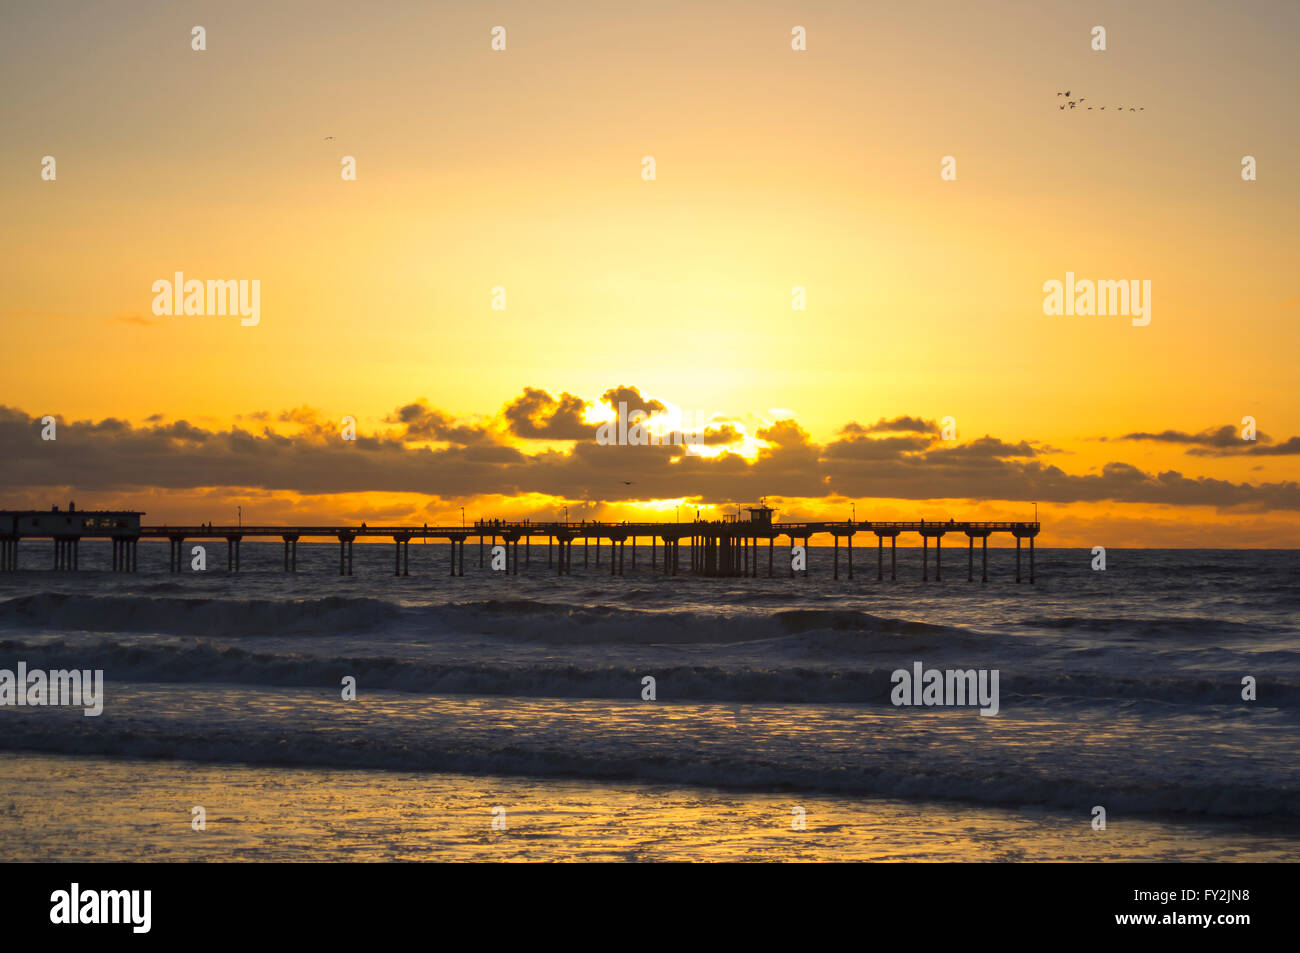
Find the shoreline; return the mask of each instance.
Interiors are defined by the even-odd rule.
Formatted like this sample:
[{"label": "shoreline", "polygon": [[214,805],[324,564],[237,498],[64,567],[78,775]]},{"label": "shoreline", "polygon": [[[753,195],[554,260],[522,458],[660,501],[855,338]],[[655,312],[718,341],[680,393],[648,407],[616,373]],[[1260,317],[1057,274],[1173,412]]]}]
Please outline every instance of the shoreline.
[{"label": "shoreline", "polygon": [[[848,798],[825,794],[752,792],[625,781],[584,781],[523,776],[493,777],[356,768],[310,768],[3,752],[0,763],[0,862],[93,861],[398,861],[645,860],[997,862],[1293,861],[1300,857],[1300,826],[1288,834],[1262,829],[1257,822],[1225,820],[1176,822],[1146,817],[1111,818],[1106,831],[1092,831],[1088,818],[1035,809],[1017,811],[946,802]],[[192,808],[204,807],[205,830],[192,829]]]}]

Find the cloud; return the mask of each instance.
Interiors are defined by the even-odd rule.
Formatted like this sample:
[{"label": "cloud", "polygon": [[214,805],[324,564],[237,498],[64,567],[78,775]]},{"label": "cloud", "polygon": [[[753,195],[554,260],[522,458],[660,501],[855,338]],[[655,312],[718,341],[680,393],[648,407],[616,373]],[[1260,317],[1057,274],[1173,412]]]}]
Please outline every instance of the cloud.
[{"label": "cloud", "polygon": [[[57,441],[40,440],[40,418],[0,405],[0,485],[9,488],[59,487],[118,493],[222,487],[313,495],[361,492],[406,492],[441,498],[534,494],[558,499],[604,501],[692,498],[708,505],[767,496],[792,498],[979,499],[1061,502],[1107,501],[1300,510],[1300,487],[1294,481],[1254,484],[1191,476],[1173,470],[1151,473],[1117,460],[1091,473],[1071,474],[1040,459],[1042,452],[1026,441],[1010,442],[988,435],[960,444],[938,444],[928,434],[900,427],[845,427],[837,438],[820,445],[794,420],[779,420],[755,432],[761,446],[753,459],[728,451],[705,457],[678,446],[602,446],[595,442],[593,425],[579,424],[585,402],[571,394],[528,388],[503,411],[502,426],[523,439],[574,440],[572,447],[528,453],[503,441],[497,424],[466,423],[420,400],[400,406],[384,420],[396,430],[358,435],[356,442],[344,441],[319,410],[300,406],[275,417],[298,428],[289,434],[247,429],[236,423],[225,429],[151,418],[137,427],[119,418],[60,422]],[[1267,452],[1300,453],[1300,440],[1294,439]],[[725,425],[714,434],[718,442],[736,434]]]},{"label": "cloud", "polygon": [[629,416],[636,411],[640,411],[648,416],[652,413],[663,413],[667,411],[666,405],[655,399],[647,399],[642,396],[638,388],[631,386],[619,386],[608,390],[603,394],[601,399],[614,413],[618,411],[620,402],[626,403]]},{"label": "cloud", "polygon": [[447,442],[464,446],[494,441],[495,437],[489,428],[481,425],[459,423],[449,415],[428,406],[424,401],[420,400],[403,406],[384,419],[386,423],[401,424],[404,439],[411,441],[428,441]]},{"label": "cloud", "polygon": [[1242,440],[1240,431],[1232,425],[1224,425],[1217,428],[1208,428],[1198,433],[1168,430],[1157,433],[1138,432],[1124,435],[1120,440],[1148,441],[1188,445],[1187,455],[1201,457],[1254,456],[1286,456],[1300,454],[1300,437],[1292,437],[1280,444],[1273,445],[1273,438],[1261,431],[1257,432],[1255,441]]},{"label": "cloud", "polygon": [[699,443],[706,446],[724,446],[740,442],[743,438],[742,434],[729,422],[719,427],[705,427],[699,434]]},{"label": "cloud", "polygon": [[[1166,430],[1159,432],[1138,432],[1126,434],[1116,439],[1124,441],[1144,441],[1191,445],[1208,448],[1229,449],[1238,449],[1248,442],[1243,441],[1237,428],[1231,425],[1225,425],[1215,428],[1208,428],[1198,433],[1192,433],[1174,430]],[[1267,443],[1272,439],[1261,432],[1257,434],[1257,441]]]},{"label": "cloud", "polygon": [[855,422],[848,423],[840,432],[847,436],[861,436],[874,433],[895,432],[939,435],[939,428],[936,422],[918,417],[905,415],[890,419],[880,418],[876,423],[864,426]]},{"label": "cloud", "polygon": [[1290,455],[1300,454],[1300,437],[1294,436],[1280,444],[1269,446],[1252,446],[1246,451],[1246,455],[1257,456]]},{"label": "cloud", "polygon": [[511,433],[524,439],[570,440],[594,439],[597,425],[587,424],[583,419],[588,403],[575,395],[565,392],[555,399],[544,389],[526,387],[523,395],[507,405],[503,412]]}]

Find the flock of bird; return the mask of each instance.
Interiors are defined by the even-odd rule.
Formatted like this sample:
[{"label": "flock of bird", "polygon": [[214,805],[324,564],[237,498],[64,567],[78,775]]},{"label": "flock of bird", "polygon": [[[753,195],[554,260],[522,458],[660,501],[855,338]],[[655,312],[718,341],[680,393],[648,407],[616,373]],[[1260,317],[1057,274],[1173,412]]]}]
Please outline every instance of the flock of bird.
[{"label": "flock of bird", "polygon": [[[1062,92],[1058,91],[1055,95],[1066,97],[1067,102],[1058,106],[1060,110],[1070,109],[1074,109],[1086,101],[1082,96],[1076,100],[1070,99],[1071,91],[1066,91]],[[1116,111],[1122,111],[1126,108],[1130,111],[1144,111],[1146,107],[1129,107],[1117,106],[1112,108]],[[1105,111],[1107,107],[1103,106],[1096,107],[1090,105],[1086,107],[1089,110],[1096,108],[1101,111]]]}]

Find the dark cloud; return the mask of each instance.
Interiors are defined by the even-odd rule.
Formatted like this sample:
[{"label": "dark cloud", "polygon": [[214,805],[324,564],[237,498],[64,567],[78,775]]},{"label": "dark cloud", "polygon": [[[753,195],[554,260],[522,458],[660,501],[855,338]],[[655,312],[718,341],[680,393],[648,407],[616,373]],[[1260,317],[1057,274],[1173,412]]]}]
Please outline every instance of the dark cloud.
[{"label": "dark cloud", "polygon": [[892,419],[880,418],[876,423],[864,426],[855,421],[848,424],[841,430],[841,434],[848,437],[859,436],[875,433],[895,432],[938,435],[939,428],[936,422],[913,416],[904,415]]},{"label": "dark cloud", "polygon": [[1272,445],[1238,439],[1231,449],[1207,448],[1194,448],[1187,451],[1187,455],[1206,457],[1241,456],[1284,456],[1300,454],[1300,437],[1292,437],[1280,444]]},{"label": "dark cloud", "polygon": [[565,392],[556,399],[543,389],[526,387],[523,395],[507,405],[503,412],[511,433],[524,439],[570,440],[594,439],[596,425],[584,423],[583,416],[588,403],[575,395]]},{"label": "dark cloud", "polygon": [[[1231,425],[1224,425],[1217,428],[1208,428],[1196,434],[1174,430],[1166,430],[1159,432],[1138,432],[1126,434],[1116,439],[1124,441],[1145,441],[1192,445],[1209,448],[1236,449],[1249,442],[1243,441],[1237,428]],[[1267,443],[1272,439],[1261,432],[1257,436],[1257,441]]]},{"label": "dark cloud", "polygon": [[707,427],[699,433],[699,443],[706,446],[723,446],[732,444],[742,441],[742,436],[733,425],[728,423],[718,427]]},{"label": "dark cloud", "polygon": [[1128,441],[1144,441],[1188,445],[1187,455],[1201,457],[1256,456],[1286,456],[1300,454],[1300,437],[1292,437],[1280,444],[1274,445],[1270,436],[1261,431],[1256,432],[1256,439],[1252,441],[1242,439],[1239,428],[1232,425],[1224,425],[1217,428],[1208,428],[1198,433],[1168,430],[1157,433],[1151,432],[1139,432],[1127,434],[1117,439]]},{"label": "dark cloud", "polygon": [[608,389],[602,396],[601,400],[614,412],[618,411],[620,402],[626,403],[629,416],[636,411],[641,411],[647,415],[666,412],[667,408],[665,404],[655,399],[644,398],[635,386],[620,386]]},{"label": "dark cloud", "polygon": [[1258,456],[1289,455],[1300,454],[1300,436],[1293,436],[1282,443],[1272,446],[1253,446],[1247,451],[1248,455]]},{"label": "dark cloud", "polygon": [[[1152,474],[1118,460],[1088,474],[1072,475],[1039,459],[1042,452],[1027,442],[1010,443],[988,435],[964,444],[939,444],[923,433],[887,428],[870,438],[867,428],[846,427],[838,438],[820,446],[793,420],[776,421],[755,434],[767,444],[752,461],[729,451],[706,457],[689,454],[683,446],[601,446],[595,441],[594,427],[576,424],[583,404],[576,396],[529,389],[506,409],[509,428],[527,437],[575,440],[571,449],[526,454],[500,441],[489,427],[462,423],[419,400],[398,408],[388,419],[394,432],[358,435],[355,442],[341,440],[337,427],[307,407],[285,412],[283,420],[300,425],[292,434],[250,431],[236,424],[227,430],[206,429],[184,421],[133,426],[123,420],[60,421],[57,441],[42,441],[40,419],[0,405],[0,486],[7,488],[71,487],[78,492],[130,493],[150,488],[179,489],[226,487],[318,494],[372,491],[420,493],[447,499],[488,494],[540,494],[567,500],[609,501],[689,497],[713,505],[762,497],[1035,500],[1046,502],[1108,501],[1300,510],[1300,487],[1293,481],[1255,485],[1186,475],[1172,470]],[[1300,453],[1300,439],[1260,450],[1275,453]],[[727,425],[718,431],[717,440],[736,434]],[[411,445],[418,442],[444,444],[440,447]]]},{"label": "dark cloud", "polygon": [[451,416],[430,407],[423,401],[417,401],[403,406],[386,418],[384,422],[402,425],[404,439],[412,442],[427,441],[448,442],[464,446],[493,441],[494,437],[490,429],[481,425],[457,423]]}]

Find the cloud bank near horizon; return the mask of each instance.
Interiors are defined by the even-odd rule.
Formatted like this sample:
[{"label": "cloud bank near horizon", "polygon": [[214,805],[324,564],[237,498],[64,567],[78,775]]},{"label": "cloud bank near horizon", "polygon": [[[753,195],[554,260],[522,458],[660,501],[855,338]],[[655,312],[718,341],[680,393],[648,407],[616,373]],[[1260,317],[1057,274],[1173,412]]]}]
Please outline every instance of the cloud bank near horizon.
[{"label": "cloud bank near horizon", "polygon": [[[1300,511],[1300,485],[1294,481],[1251,483],[1187,475],[1174,469],[1149,473],[1118,459],[1087,473],[1070,473],[1045,458],[1060,452],[1034,440],[1006,440],[988,434],[964,441],[943,441],[935,421],[907,414],[864,424],[851,420],[828,442],[818,443],[793,419],[781,419],[747,430],[738,419],[714,420],[701,443],[709,452],[681,446],[603,446],[595,441],[600,418],[623,401],[632,410],[663,413],[666,405],[627,385],[606,389],[599,402],[528,386],[493,416],[458,416],[417,400],[400,406],[381,421],[385,428],[342,440],[337,422],[308,407],[240,415],[228,429],[208,428],[154,414],[138,425],[117,418],[71,421],[57,418],[57,440],[42,440],[42,419],[0,404],[0,487],[13,491],[68,486],[80,492],[123,493],[142,488],[173,490],[224,487],[314,495],[378,492],[423,494],[443,499],[531,495],[610,502],[688,499],[710,506],[766,496],[809,499],[862,498],[909,500],[972,499],[1058,503],[1111,502]],[[1225,427],[1196,432],[1133,433],[1110,439],[1119,442],[1152,441],[1182,444],[1211,455],[1300,453],[1300,436],[1277,444],[1260,434],[1260,443],[1237,450]]]}]

